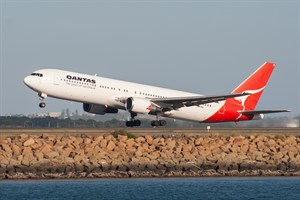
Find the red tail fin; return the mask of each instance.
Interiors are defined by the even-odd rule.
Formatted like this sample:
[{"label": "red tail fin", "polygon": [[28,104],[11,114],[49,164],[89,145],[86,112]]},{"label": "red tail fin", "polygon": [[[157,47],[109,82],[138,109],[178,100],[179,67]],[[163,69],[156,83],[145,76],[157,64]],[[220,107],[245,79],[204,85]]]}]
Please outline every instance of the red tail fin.
[{"label": "red tail fin", "polygon": [[247,110],[254,110],[256,106],[261,95],[262,94],[271,74],[275,66],[275,64],[274,63],[266,62],[251,75],[235,89],[234,89],[232,93],[244,93],[242,92],[251,93],[252,94],[248,97],[241,97],[240,99]]}]

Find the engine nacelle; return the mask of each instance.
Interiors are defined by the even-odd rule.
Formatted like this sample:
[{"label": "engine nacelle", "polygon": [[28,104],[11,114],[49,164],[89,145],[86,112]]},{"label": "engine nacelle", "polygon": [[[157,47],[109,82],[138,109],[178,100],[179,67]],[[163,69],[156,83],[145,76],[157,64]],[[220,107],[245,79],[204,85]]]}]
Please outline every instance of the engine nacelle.
[{"label": "engine nacelle", "polygon": [[149,99],[142,98],[138,98],[128,97],[125,103],[125,109],[128,111],[132,112],[145,114],[147,113],[154,112],[156,111],[156,107],[152,105]]},{"label": "engine nacelle", "polygon": [[89,104],[84,103],[83,105],[83,109],[86,113],[87,112],[95,114],[103,115],[107,113],[118,113],[118,109],[104,106],[105,105]]}]

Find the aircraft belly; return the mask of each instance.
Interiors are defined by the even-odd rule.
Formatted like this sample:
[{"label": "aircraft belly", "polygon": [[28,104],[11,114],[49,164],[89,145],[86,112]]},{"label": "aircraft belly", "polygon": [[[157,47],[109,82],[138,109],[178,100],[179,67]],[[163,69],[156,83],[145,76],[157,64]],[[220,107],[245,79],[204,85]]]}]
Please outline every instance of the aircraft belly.
[{"label": "aircraft belly", "polygon": [[173,110],[165,113],[165,116],[168,117],[179,119],[195,121],[199,122],[204,121],[220,110],[225,103],[225,101],[223,101],[218,103],[214,103],[203,105],[197,106],[183,107],[177,110]]}]

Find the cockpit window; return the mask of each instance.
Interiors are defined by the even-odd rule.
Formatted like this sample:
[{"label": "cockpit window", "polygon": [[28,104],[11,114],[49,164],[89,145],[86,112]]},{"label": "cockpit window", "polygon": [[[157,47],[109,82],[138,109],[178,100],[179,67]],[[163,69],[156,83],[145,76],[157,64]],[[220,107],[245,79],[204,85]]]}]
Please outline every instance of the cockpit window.
[{"label": "cockpit window", "polygon": [[43,74],[39,73],[32,73],[31,76],[34,76],[43,77]]}]

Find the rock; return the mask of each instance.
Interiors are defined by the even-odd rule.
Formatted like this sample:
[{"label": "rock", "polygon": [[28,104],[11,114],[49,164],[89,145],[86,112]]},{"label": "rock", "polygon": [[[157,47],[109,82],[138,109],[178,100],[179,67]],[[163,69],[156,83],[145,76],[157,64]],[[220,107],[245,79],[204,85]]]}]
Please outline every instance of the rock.
[{"label": "rock", "polygon": [[28,156],[26,158],[25,156],[21,162],[22,165],[26,166],[30,166],[30,161],[31,161]]},{"label": "rock", "polygon": [[160,156],[159,152],[155,151],[156,152],[153,152],[145,156],[147,157],[151,160],[155,160]]},{"label": "rock", "polygon": [[194,142],[195,146],[200,146],[203,140],[203,138],[201,137],[197,137],[199,138],[196,138]]},{"label": "rock", "polygon": [[137,157],[141,157],[143,154],[144,153],[140,150],[137,150],[135,153],[136,158]]},{"label": "rock", "polygon": [[19,160],[11,159],[10,158],[9,165],[10,166],[17,166],[21,165],[21,162]]},{"label": "rock", "polygon": [[223,145],[219,148],[224,152],[226,153],[230,153],[231,152],[230,147],[231,149],[231,145],[228,143]]},{"label": "rock", "polygon": [[51,151],[53,152],[49,152],[44,155],[46,159],[50,159],[50,160],[55,158],[59,156],[59,153],[55,151]]},{"label": "rock", "polygon": [[293,146],[296,146],[297,144],[297,138],[296,137],[291,135],[292,136],[290,136],[285,139],[285,143],[289,144]]},{"label": "rock", "polygon": [[219,148],[215,148],[217,149],[212,150],[212,155],[215,156],[220,155],[223,151]]},{"label": "rock", "polygon": [[28,138],[30,136],[27,134],[20,134],[19,136],[20,140],[24,140]]},{"label": "rock", "polygon": [[1,160],[0,158],[0,162],[1,166],[4,165],[6,166],[9,165],[10,160],[7,158],[2,158]]},{"label": "rock", "polygon": [[29,146],[33,149],[38,149],[44,144],[39,141],[38,142],[36,141],[37,142]]},{"label": "rock", "polygon": [[103,135],[98,135],[100,136],[95,136],[93,137],[93,141],[98,142],[104,139]]},{"label": "rock", "polygon": [[128,139],[126,142],[127,146],[132,146],[136,144],[134,139],[132,138]]},{"label": "rock", "polygon": [[114,142],[113,141],[109,141],[109,142],[106,148],[107,148],[108,151],[112,151],[115,147],[116,146]]},{"label": "rock", "polygon": [[83,143],[86,144],[86,145],[91,143],[93,141],[89,138],[84,138]]},{"label": "rock", "polygon": [[100,147],[103,149],[107,147],[107,141],[108,140],[104,139],[100,141]]},{"label": "rock", "polygon": [[1,145],[5,152],[10,153],[12,153],[12,150],[8,144],[3,143],[2,145],[1,143]]},{"label": "rock", "polygon": [[286,171],[287,169],[287,167],[285,163],[280,163],[277,165],[277,169],[282,171]]},{"label": "rock", "polygon": [[114,141],[116,139],[110,134],[104,136],[107,141]]},{"label": "rock", "polygon": [[36,152],[35,151],[34,155],[40,162],[43,158],[44,160],[44,154],[41,152]]},{"label": "rock", "polygon": [[10,176],[14,176],[16,173],[15,167],[11,166],[7,166],[6,169],[6,174],[8,174]]},{"label": "rock", "polygon": [[0,139],[0,181],[2,177],[21,178],[64,178],[97,177],[124,177],[133,176],[137,177],[160,176],[238,176],[255,175],[259,176],[266,175],[300,175],[300,137],[280,135],[275,137],[271,135],[231,136],[226,137],[218,135],[201,136],[197,135],[155,136],[150,135],[128,140],[128,136],[118,135],[117,139],[109,135],[97,135],[93,137],[65,136],[46,134],[41,136],[25,134],[17,137],[12,136]]},{"label": "rock", "polygon": [[288,168],[292,170],[299,171],[300,171],[300,165],[294,162],[289,162],[288,164]]},{"label": "rock", "polygon": [[46,154],[51,151],[51,147],[52,149],[51,145],[47,144],[45,144],[40,148],[40,152],[44,154]]},{"label": "rock", "polygon": [[75,167],[72,165],[67,165],[65,168],[64,174],[65,173],[66,174],[75,173]]},{"label": "rock", "polygon": [[145,135],[146,142],[150,145],[154,144],[153,143],[153,137],[148,135],[146,137]]},{"label": "rock", "polygon": [[119,134],[117,138],[118,138],[119,141],[124,143],[124,141],[125,143],[128,138],[128,136],[127,135],[123,135]]},{"label": "rock", "polygon": [[193,147],[191,144],[186,144],[188,145],[184,145],[183,148],[183,152],[191,152],[191,151]]},{"label": "rock", "polygon": [[219,161],[216,163],[218,172],[220,170],[224,171],[228,171],[229,164],[227,162],[223,161]]},{"label": "rock", "polygon": [[23,156],[27,155],[32,154],[32,149],[29,147],[25,147],[22,152],[22,153]]},{"label": "rock", "polygon": [[138,143],[144,143],[146,141],[144,137],[137,137],[136,139],[135,137],[135,142]]},{"label": "rock", "polygon": [[165,141],[165,145],[166,149],[171,150],[173,150],[176,146],[176,141],[175,140],[171,140],[169,139]]}]

